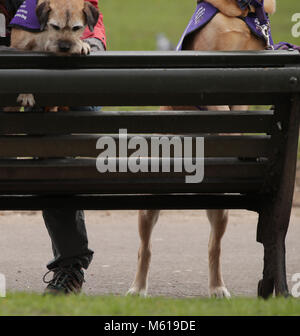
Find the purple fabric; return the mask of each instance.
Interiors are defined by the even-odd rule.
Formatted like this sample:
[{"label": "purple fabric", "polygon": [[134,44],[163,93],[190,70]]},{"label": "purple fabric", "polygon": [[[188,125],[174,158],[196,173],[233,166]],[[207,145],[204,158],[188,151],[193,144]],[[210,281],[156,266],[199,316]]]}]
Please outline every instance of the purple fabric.
[{"label": "purple fabric", "polygon": [[40,31],[40,24],[36,15],[35,9],[36,11],[37,0],[25,0],[24,2],[19,8],[14,17],[10,23],[11,26],[15,26],[20,27],[23,29],[31,31]]},{"label": "purple fabric", "polygon": [[[244,18],[244,20],[247,25],[253,34],[262,39],[265,39],[260,28],[260,22],[258,18],[254,13],[250,13],[247,17]],[[271,33],[271,29],[269,27],[269,31],[270,41],[271,45],[275,45],[274,44]],[[269,21],[268,22],[269,24]]]},{"label": "purple fabric", "polygon": [[196,10],[191,19],[178,44],[176,50],[182,50],[182,47],[185,37],[195,31],[199,29],[204,27],[219,11],[217,11],[219,10],[209,3],[208,3],[204,1],[200,3],[197,6]]},{"label": "purple fabric", "polygon": [[252,0],[237,0],[237,2],[239,6],[242,10],[246,9],[249,5],[250,6]]},{"label": "purple fabric", "polygon": [[267,24],[269,23],[269,19],[267,14],[264,9],[264,0],[250,0],[249,5],[254,7],[256,11],[256,14],[259,20],[261,25]]},{"label": "purple fabric", "polygon": [[275,50],[296,50],[300,52],[300,46],[299,46],[285,42],[282,42],[275,44]]},{"label": "purple fabric", "polygon": [[[197,30],[202,28],[213,19],[213,17],[220,11],[209,3],[203,1],[198,4],[196,10],[191,19],[178,44],[176,50],[182,50],[184,40],[188,35]],[[261,23],[257,15],[251,12],[246,18],[242,18],[245,22],[253,34],[262,39],[266,42],[266,40],[260,28],[261,27]],[[273,46],[273,41],[271,35],[271,31],[269,28],[270,42]],[[266,14],[267,22],[269,25],[269,20]]]},{"label": "purple fabric", "polygon": [[256,10],[256,14],[260,22],[260,24],[267,24],[269,20],[268,21],[268,17],[264,9],[264,0],[237,0],[237,3],[242,10],[246,9],[248,7],[253,6]]}]

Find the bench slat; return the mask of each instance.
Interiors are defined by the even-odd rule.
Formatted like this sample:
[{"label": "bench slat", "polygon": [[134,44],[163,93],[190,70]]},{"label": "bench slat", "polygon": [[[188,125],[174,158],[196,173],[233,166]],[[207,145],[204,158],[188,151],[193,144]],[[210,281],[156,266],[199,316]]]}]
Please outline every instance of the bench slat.
[{"label": "bench slat", "polygon": [[[96,148],[97,141],[101,136],[107,135],[97,135],[85,135],[53,136],[4,136],[0,137],[0,157],[38,157],[45,158],[49,157],[53,158],[66,156],[71,157],[96,157],[100,154],[101,150]],[[270,149],[270,136],[219,136],[205,135],[204,145],[205,147],[205,157],[252,157],[256,158],[261,157],[268,157]],[[147,148],[149,155],[151,152],[151,136],[147,135],[137,135],[146,140],[148,144]],[[119,158],[119,137],[115,135],[108,135],[115,140],[117,151],[117,155]],[[195,139],[193,136],[193,151],[192,156],[196,156],[195,149]],[[128,149],[128,156],[132,155],[137,149]],[[174,147],[170,145],[170,155],[174,157]],[[178,136],[182,145],[184,141],[184,135]],[[132,140],[134,136],[129,134],[128,141]],[[170,139],[174,136],[163,136]],[[193,135],[185,135],[190,138]]]},{"label": "bench slat", "polygon": [[[82,63],[82,57],[78,56],[67,57],[38,53],[19,52],[9,50],[0,52],[0,68],[5,69],[11,68],[12,69],[39,69],[43,68],[50,69],[56,69],[73,68],[77,69],[90,68],[140,68],[188,68],[211,67],[223,67],[228,68],[228,64],[236,68],[245,67],[282,67],[288,65],[299,65],[300,59],[300,55],[295,51],[249,51],[245,52],[229,51],[222,52],[206,51],[183,51],[179,52],[173,51],[164,52],[154,51],[124,51],[120,52],[116,51],[96,52],[86,57]],[[256,59],[253,63],[253,55]]]},{"label": "bench slat", "polygon": [[118,183],[115,181],[108,181],[109,183],[99,183],[99,180],[89,180],[81,181],[75,180],[55,182],[57,181],[39,181],[33,180],[13,182],[8,181],[0,183],[0,194],[17,194],[30,195],[34,194],[43,195],[48,195],[88,194],[102,193],[107,194],[155,194],[178,193],[249,193],[261,191],[263,180],[259,179],[242,180],[226,179],[207,179],[200,184],[186,184],[183,179],[171,180],[165,178],[162,180],[152,178],[147,180],[141,180],[140,183],[136,183],[136,180],[128,181],[128,183]]},{"label": "bench slat", "polygon": [[[141,180],[146,179],[153,180],[158,179],[162,184],[164,179],[181,179],[184,183],[184,177],[191,174],[184,172],[174,172],[174,160],[171,159],[170,172],[166,173],[160,172],[150,172],[150,163],[148,164],[149,172],[139,172],[135,173],[127,172],[110,172],[100,173],[96,168],[96,159],[52,159],[22,160],[12,159],[10,160],[0,160],[0,184],[4,180],[69,180],[76,179],[82,181],[92,179],[104,184],[108,183],[137,183]],[[263,176],[265,170],[266,162],[250,162],[236,159],[224,158],[218,159],[205,159],[205,178],[233,178],[237,179],[250,178],[259,178]],[[120,159],[116,159],[118,168]]]},{"label": "bench slat", "polygon": [[[63,93],[63,90],[52,93],[42,94],[34,94],[35,100],[39,106],[101,106],[159,106],[172,105],[176,106],[203,105],[257,105],[273,105],[283,103],[290,99],[290,94],[287,92],[264,92],[264,90],[252,92],[243,92],[219,93],[209,92],[185,94],[170,93],[161,95],[157,94],[153,94],[146,96],[140,95],[133,93],[129,95],[125,92],[118,93],[116,100],[116,93],[102,95],[94,93]],[[0,106],[16,106],[16,103],[18,94],[14,93],[0,93]]]},{"label": "bench slat", "polygon": [[[118,69],[10,69],[0,69],[0,95],[20,93],[49,94],[64,93],[69,95],[77,101],[76,94],[82,94],[98,96],[99,105],[102,99],[104,105],[130,105],[133,98],[143,105],[152,105],[155,98],[161,101],[159,105],[164,104],[165,96],[171,98],[167,104],[174,105],[178,98],[182,99],[182,104],[189,104],[189,99],[200,99],[201,95],[205,93],[225,94],[230,93],[238,94],[243,93],[250,94],[260,92],[276,94],[300,92],[300,82],[291,83],[290,78],[300,76],[300,68],[294,65],[289,67],[251,68],[196,68],[192,69],[184,68],[156,68],[152,69],[142,68]],[[54,106],[58,103],[53,101]]]},{"label": "bench slat", "polygon": [[245,209],[257,211],[260,207],[260,198],[255,195],[223,195],[195,194],[145,195],[132,195],[128,194],[120,195],[99,195],[95,194],[93,195],[59,196],[35,196],[30,195],[26,196],[12,195],[0,196],[0,210],[40,210],[48,208],[74,208],[79,209],[83,208],[87,210],[122,210],[159,209],[165,210],[180,209],[188,209],[192,210],[207,209]]},{"label": "bench slat", "polygon": [[146,111],[142,112],[64,112],[52,113],[0,112],[0,134],[44,134],[113,133],[118,133],[120,128],[125,128],[130,133],[161,133],[178,134],[221,133],[270,133],[272,128],[273,112],[271,111],[226,112],[222,111],[215,112],[209,111],[157,111],[153,112]]}]

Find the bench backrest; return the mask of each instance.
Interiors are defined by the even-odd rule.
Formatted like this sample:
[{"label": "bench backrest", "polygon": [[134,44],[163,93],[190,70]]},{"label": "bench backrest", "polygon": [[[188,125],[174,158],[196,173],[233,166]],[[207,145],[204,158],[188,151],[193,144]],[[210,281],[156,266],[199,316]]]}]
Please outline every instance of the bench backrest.
[{"label": "bench backrest", "polygon": [[[0,194],[60,195],[107,194],[137,195],[185,193],[263,195],[271,192],[281,168],[278,154],[286,136],[294,103],[300,92],[300,55],[292,52],[224,53],[105,53],[84,58],[61,58],[37,55],[7,53],[0,56],[0,106],[13,106],[18,93],[34,93],[39,106],[66,105],[70,106],[101,105],[113,106],[204,105],[234,104],[273,105],[273,109],[238,112],[210,111],[167,111],[121,112],[78,112],[72,111],[55,113],[35,112],[0,112],[0,174]],[[95,147],[100,136],[110,135],[118,145],[118,131],[126,128],[129,140],[136,134],[146,139],[150,153],[151,136],[164,135],[170,138],[176,135],[180,137],[204,137],[205,170],[203,183],[185,183],[186,172],[137,172],[100,173],[96,168],[96,159],[101,151]],[[129,149],[128,156],[134,151]]]}]

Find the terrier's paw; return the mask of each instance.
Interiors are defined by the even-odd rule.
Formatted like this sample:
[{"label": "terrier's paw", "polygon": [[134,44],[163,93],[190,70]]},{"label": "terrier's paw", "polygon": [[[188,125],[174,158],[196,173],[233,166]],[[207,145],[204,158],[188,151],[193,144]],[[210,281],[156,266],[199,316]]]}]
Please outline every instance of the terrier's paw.
[{"label": "terrier's paw", "polygon": [[80,40],[76,45],[72,53],[75,54],[87,55],[90,54],[91,49],[90,45],[86,42]]},{"label": "terrier's paw", "polygon": [[135,287],[132,287],[127,291],[126,296],[136,296],[147,297],[147,290],[145,289],[140,289],[140,290]]},{"label": "terrier's paw", "polygon": [[33,107],[35,104],[35,100],[33,95],[31,94],[19,94],[17,101],[21,106],[26,107]]},{"label": "terrier's paw", "polygon": [[210,289],[210,297],[215,298],[225,298],[229,299],[231,296],[229,292],[225,286],[218,286],[220,287],[215,287]]}]

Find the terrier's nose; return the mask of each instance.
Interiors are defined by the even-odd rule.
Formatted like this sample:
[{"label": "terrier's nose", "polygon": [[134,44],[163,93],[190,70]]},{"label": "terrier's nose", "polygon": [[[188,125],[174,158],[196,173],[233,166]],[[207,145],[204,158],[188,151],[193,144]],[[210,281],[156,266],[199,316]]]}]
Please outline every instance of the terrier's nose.
[{"label": "terrier's nose", "polygon": [[69,41],[61,40],[59,41],[58,42],[58,46],[60,51],[63,52],[68,52],[71,48],[71,42]]}]

